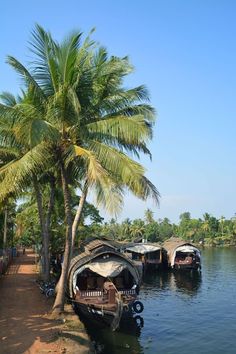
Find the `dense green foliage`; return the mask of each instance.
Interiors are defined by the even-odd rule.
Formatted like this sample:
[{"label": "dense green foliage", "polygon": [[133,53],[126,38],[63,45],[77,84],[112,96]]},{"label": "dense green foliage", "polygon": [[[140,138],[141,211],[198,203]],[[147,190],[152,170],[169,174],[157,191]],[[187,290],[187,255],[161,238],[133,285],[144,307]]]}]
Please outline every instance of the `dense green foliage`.
[{"label": "dense green foliage", "polygon": [[91,227],[99,237],[103,235],[110,238],[122,241],[132,241],[136,239],[145,239],[151,242],[162,242],[173,236],[177,236],[187,241],[198,243],[203,243],[210,246],[219,245],[236,245],[236,217],[227,220],[223,216],[219,219],[207,213],[204,214],[202,218],[196,219],[191,217],[190,213],[186,212],[180,215],[178,224],[171,223],[168,218],[154,220],[152,212],[148,209],[145,214],[143,219],[133,219],[135,220],[125,219],[122,223],[117,223],[113,218],[111,221],[101,225],[92,225]]},{"label": "dense green foliage", "polygon": [[[39,250],[41,247],[41,235],[40,226],[38,220],[38,212],[36,200],[33,194],[28,194],[21,202],[17,209],[15,220],[16,226],[16,230],[13,243],[25,246],[35,245]],[[50,254],[62,253],[64,248],[65,236],[64,213],[63,196],[61,190],[57,189],[55,194],[54,207],[51,220],[50,237]],[[98,226],[104,219],[99,215],[98,209],[91,204],[86,202],[83,209],[81,220],[81,229],[87,221],[92,226],[95,222]],[[80,198],[76,195],[74,190],[71,190],[72,199],[73,215],[75,214],[77,206],[79,203]],[[46,192],[43,196],[44,203],[46,204],[47,200],[47,196]],[[80,236],[78,231],[78,240]]]}]

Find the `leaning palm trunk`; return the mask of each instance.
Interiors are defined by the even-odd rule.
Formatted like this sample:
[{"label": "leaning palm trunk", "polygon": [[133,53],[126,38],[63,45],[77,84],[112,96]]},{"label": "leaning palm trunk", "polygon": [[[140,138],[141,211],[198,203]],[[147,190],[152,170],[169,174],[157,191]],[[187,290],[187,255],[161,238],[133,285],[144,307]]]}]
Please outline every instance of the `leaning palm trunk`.
[{"label": "leaning palm trunk", "polygon": [[34,187],[36,196],[38,211],[41,229],[41,233],[43,246],[43,258],[42,267],[43,277],[45,281],[49,281],[50,275],[50,270],[49,249],[49,231],[47,227],[46,226],[46,222],[43,210],[42,196],[41,193],[37,179],[34,176]]},{"label": "leaning palm trunk", "polygon": [[7,223],[8,215],[8,211],[7,207],[5,207],[4,216],[4,228],[3,243],[3,249],[5,249],[7,244]]},{"label": "leaning palm trunk", "polygon": [[79,203],[76,213],[73,223],[72,228],[72,248],[71,252],[73,253],[73,250],[75,242],[76,233],[79,223],[80,222],[83,209],[86,200],[88,189],[86,184],[82,192]]},{"label": "leaning palm trunk", "polygon": [[71,254],[72,232],[72,222],[71,203],[70,192],[68,186],[68,181],[67,176],[63,162],[61,160],[61,174],[62,186],[64,198],[65,213],[66,219],[66,235],[64,255],[61,274],[57,288],[57,293],[52,312],[53,314],[57,314],[64,311],[65,294],[67,282],[67,278],[70,261]]},{"label": "leaning palm trunk", "polygon": [[50,176],[50,193],[48,205],[46,217],[46,223],[45,223],[47,235],[48,235],[48,243],[50,243],[50,232],[51,218],[54,205],[55,189],[55,180],[54,176]]}]

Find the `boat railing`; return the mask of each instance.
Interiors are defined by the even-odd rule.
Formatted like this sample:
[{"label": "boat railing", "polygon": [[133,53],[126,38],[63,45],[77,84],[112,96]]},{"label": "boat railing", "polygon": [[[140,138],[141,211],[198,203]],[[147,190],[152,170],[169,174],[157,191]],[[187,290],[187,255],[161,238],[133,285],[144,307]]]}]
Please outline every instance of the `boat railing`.
[{"label": "boat railing", "polygon": [[136,295],[136,290],[134,289],[129,289],[127,290],[119,290],[119,293],[123,295]]},{"label": "boat railing", "polygon": [[81,292],[81,289],[79,293],[81,298],[94,297],[101,297],[103,296],[103,292],[99,290],[84,290],[84,291],[82,290]]},{"label": "boat railing", "polygon": [[[97,297],[104,297],[105,294],[104,293],[102,290],[80,290],[78,293],[78,294],[80,298]],[[123,295],[136,295],[136,290],[134,289],[124,289],[122,290],[118,290],[119,293]]]}]

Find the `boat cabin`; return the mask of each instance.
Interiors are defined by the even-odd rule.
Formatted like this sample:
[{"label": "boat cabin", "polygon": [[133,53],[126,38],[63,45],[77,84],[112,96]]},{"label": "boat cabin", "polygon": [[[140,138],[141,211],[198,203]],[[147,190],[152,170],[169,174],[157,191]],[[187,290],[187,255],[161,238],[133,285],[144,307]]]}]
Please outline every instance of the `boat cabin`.
[{"label": "boat cabin", "polygon": [[167,259],[166,261],[169,267],[173,269],[183,269],[196,270],[201,269],[201,259],[200,250],[196,247],[190,243],[184,241],[178,238],[176,238],[172,237],[164,243],[163,247],[166,249],[167,253]]},{"label": "boat cabin", "polygon": [[124,248],[124,252],[131,257],[131,259],[142,264],[143,269],[145,269],[149,267],[153,267],[158,268],[162,265],[163,252],[163,248],[160,246],[156,244],[146,243],[138,243],[134,244],[130,244]]}]

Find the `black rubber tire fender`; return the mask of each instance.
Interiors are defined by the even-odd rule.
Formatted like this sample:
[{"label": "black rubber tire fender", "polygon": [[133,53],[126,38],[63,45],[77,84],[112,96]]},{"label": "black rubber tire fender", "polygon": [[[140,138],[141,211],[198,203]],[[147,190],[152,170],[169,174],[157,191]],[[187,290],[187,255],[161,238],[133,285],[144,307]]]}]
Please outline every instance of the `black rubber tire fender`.
[{"label": "black rubber tire fender", "polygon": [[139,313],[141,313],[143,311],[144,307],[144,306],[141,301],[138,301],[138,300],[134,302],[132,306],[134,311],[134,312]]},{"label": "black rubber tire fender", "polygon": [[137,326],[141,328],[145,327],[144,326],[144,319],[139,315],[135,316],[134,319],[135,321]]}]

